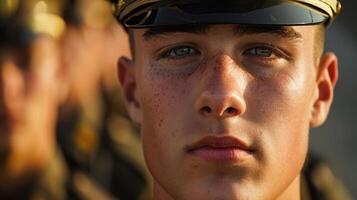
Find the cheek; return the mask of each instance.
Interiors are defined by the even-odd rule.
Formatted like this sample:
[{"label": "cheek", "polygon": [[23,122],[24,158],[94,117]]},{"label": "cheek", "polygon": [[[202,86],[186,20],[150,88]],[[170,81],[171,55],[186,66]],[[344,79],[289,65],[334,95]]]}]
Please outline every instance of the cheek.
[{"label": "cheek", "polygon": [[165,68],[155,65],[155,63],[146,63],[141,71],[140,77],[141,77],[139,85],[141,93],[141,100],[143,112],[143,121],[148,121],[155,127],[159,129],[166,128],[168,122],[170,126],[181,123],[180,116],[184,115],[185,109],[189,103],[189,94],[191,86],[189,79],[189,76],[176,70]]},{"label": "cheek", "polygon": [[184,83],[180,83],[172,79],[154,79],[148,80],[146,79],[152,77],[145,77],[146,80],[143,80],[145,83],[140,90],[142,91],[141,96],[141,103],[143,115],[143,122],[152,126],[159,131],[162,129],[168,128],[168,123],[172,123],[177,124],[182,121],[177,121],[184,111],[185,106],[187,101],[187,85]]},{"label": "cheek", "polygon": [[286,71],[278,72],[273,75],[258,78],[249,82],[245,94],[245,98],[247,102],[247,116],[251,121],[269,124],[279,124],[282,126],[294,123],[298,125],[306,125],[309,118],[313,103],[313,92],[314,82],[313,75],[309,75],[310,72],[302,70],[296,70],[294,71]]},{"label": "cheek", "polygon": [[[143,139],[145,157],[151,171],[156,169],[168,169],[176,166],[167,166],[171,163],[178,163],[173,159],[177,159],[178,151],[180,148],[178,147],[182,142],[183,137],[179,137],[178,133],[182,133],[185,132],[184,127],[181,125],[184,124],[186,110],[188,102],[188,92],[189,84],[179,78],[162,76],[148,72],[144,72],[139,85],[141,100],[141,107],[143,115],[142,133]],[[153,174],[166,173],[162,170]],[[165,160],[165,163],[160,162],[160,160]]]},{"label": "cheek", "polygon": [[305,75],[308,73],[299,71],[291,75],[293,73],[279,73],[271,77],[267,77],[256,81],[252,81],[248,86],[247,93],[245,94],[247,101],[247,111],[246,115],[248,119],[262,128],[266,138],[267,143],[269,146],[268,148],[278,153],[277,157],[284,156],[286,159],[294,153],[300,155],[304,155],[307,147],[310,115],[313,103],[313,76]]},{"label": "cheek", "polygon": [[284,174],[276,188],[282,188],[286,186],[299,174],[305,159],[308,146],[309,114],[312,103],[312,91],[311,87],[313,82],[308,76],[295,76],[285,73],[280,73],[270,77],[266,77],[263,79],[251,81],[245,93],[245,98],[247,102],[247,107],[245,117],[248,121],[252,122],[254,126],[260,129],[262,133],[259,139],[261,143],[261,152],[260,156],[261,166],[265,168],[264,172],[270,172],[264,174],[265,179],[270,180],[274,180],[282,174]]}]

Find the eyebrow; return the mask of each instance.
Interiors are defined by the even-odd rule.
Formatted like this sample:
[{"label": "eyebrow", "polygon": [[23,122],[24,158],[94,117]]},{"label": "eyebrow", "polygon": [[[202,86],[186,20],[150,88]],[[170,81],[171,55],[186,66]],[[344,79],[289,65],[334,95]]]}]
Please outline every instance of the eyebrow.
[{"label": "eyebrow", "polygon": [[257,25],[252,26],[248,26],[244,25],[246,26],[238,26],[234,27],[234,31],[236,35],[240,36],[254,34],[261,34],[265,33],[268,34],[272,34],[282,38],[286,38],[292,40],[297,39],[301,39],[302,37],[302,35],[296,31],[290,26],[255,26]]},{"label": "eyebrow", "polygon": [[145,40],[150,40],[156,37],[162,36],[171,33],[184,33],[201,34],[205,34],[207,31],[209,27],[208,25],[180,25],[176,26],[162,26],[150,28],[144,32],[143,36]]},{"label": "eyebrow", "polygon": [[[281,38],[284,38],[292,40],[301,39],[302,35],[294,30],[291,26],[278,26],[256,25],[238,25],[233,27],[233,31],[236,36],[242,36],[254,34],[272,34],[277,36]],[[202,34],[206,34],[209,29],[211,25],[182,25],[180,26],[166,26],[150,28],[144,32],[143,36],[145,40],[149,41],[157,37],[166,35],[172,33],[183,33]]]}]

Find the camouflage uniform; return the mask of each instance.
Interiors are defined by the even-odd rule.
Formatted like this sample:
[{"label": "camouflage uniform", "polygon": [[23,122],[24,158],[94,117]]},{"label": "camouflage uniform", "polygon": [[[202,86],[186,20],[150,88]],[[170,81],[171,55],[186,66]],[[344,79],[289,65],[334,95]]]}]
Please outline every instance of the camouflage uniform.
[{"label": "camouflage uniform", "polygon": [[[126,195],[128,189],[132,196],[139,196],[141,188],[129,184],[131,179],[131,174],[126,173],[131,167],[131,163],[122,158],[112,146],[117,145],[110,142],[112,140],[108,134],[96,134],[105,129],[98,125],[102,123],[102,119],[93,123],[87,118],[88,114],[77,114],[81,112],[74,112],[74,115],[65,115],[73,117],[64,119],[60,127],[61,135],[66,136],[74,132],[73,137],[69,137],[69,141],[63,143],[75,146],[65,146],[63,154],[61,147],[58,147],[55,154],[46,167],[41,170],[36,176],[32,177],[28,184],[12,194],[0,194],[0,199],[13,200],[63,200],[67,199],[76,200],[104,200],[119,199],[108,192],[111,191]],[[17,54],[24,54],[25,59],[17,60],[20,66],[26,66],[29,54],[27,51],[30,44],[40,34],[48,34],[55,38],[61,34],[59,29],[53,33],[53,29],[47,29],[46,24],[53,24],[63,28],[64,23],[58,15],[53,13],[47,13],[47,7],[58,11],[57,4],[63,1],[40,1],[0,0],[0,32],[2,37],[0,38],[1,46],[4,44]],[[134,178],[138,177],[139,181],[146,182],[139,179],[142,177],[141,173],[133,170]],[[130,197],[124,196],[122,199],[135,199]],[[65,135],[62,131],[68,131]],[[34,13],[29,11],[34,9]]]},{"label": "camouflage uniform", "polygon": [[111,200],[115,199],[91,179],[81,172],[77,172],[70,174],[66,165],[63,157],[60,151],[58,150],[49,163],[47,167],[46,167],[33,179],[34,181],[30,182],[26,187],[11,196],[3,197],[9,200],[63,200],[67,199],[76,200],[93,200],[97,199],[106,200]]},{"label": "camouflage uniform", "polygon": [[[69,115],[67,114],[59,121],[58,130],[58,140],[63,150],[71,171],[81,171],[91,177],[100,185],[117,198],[122,199],[147,199],[149,195],[148,184],[148,173],[145,167],[141,149],[140,137],[138,131],[126,117],[121,113],[115,113],[117,105],[109,102],[103,104],[99,103],[99,105],[106,105],[102,107],[104,113],[102,118],[98,118],[97,121],[91,121],[85,114],[86,112],[74,109]],[[111,97],[106,99],[112,100],[116,98]]]}]

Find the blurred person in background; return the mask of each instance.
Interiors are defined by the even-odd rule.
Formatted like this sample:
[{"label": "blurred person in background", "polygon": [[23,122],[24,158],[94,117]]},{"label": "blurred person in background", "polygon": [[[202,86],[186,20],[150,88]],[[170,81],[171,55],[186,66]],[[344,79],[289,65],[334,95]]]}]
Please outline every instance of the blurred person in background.
[{"label": "blurred person in background", "polygon": [[8,200],[15,199],[49,199],[58,200],[66,198],[66,170],[60,153],[56,147],[55,136],[55,126],[58,106],[64,92],[61,83],[62,76],[60,68],[58,47],[54,39],[48,35],[35,33],[33,28],[36,23],[31,12],[33,4],[29,1],[1,0],[0,5],[0,129],[0,199]]},{"label": "blurred person in background", "polygon": [[347,189],[345,185],[340,179],[340,177],[336,176],[330,167],[328,162],[319,154],[310,150],[309,150],[302,173],[301,180],[301,189],[302,200],[351,200],[353,199],[350,193]]},{"label": "blurred person in background", "polygon": [[111,8],[109,3],[103,0],[69,0],[63,8],[63,17],[67,24],[65,32],[60,39],[62,64],[68,74],[68,97],[61,109],[59,118],[57,138],[72,173],[79,171],[91,178],[117,198],[126,200],[137,199],[149,199],[149,188],[150,183],[142,154],[139,132],[135,126],[130,122],[122,102],[116,77],[116,65],[119,55],[129,55],[129,50],[126,33],[115,21],[111,13]]},{"label": "blurred person in background", "polygon": [[65,99],[67,90],[65,69],[61,66],[59,46],[56,39],[60,36],[65,28],[65,22],[59,17],[60,1],[48,1],[30,0],[24,1],[0,0],[0,118],[0,199],[9,200],[60,200],[69,199],[73,200],[100,199],[106,200],[113,199],[106,191],[88,177],[80,173],[70,173],[61,152],[56,143],[56,126],[58,106]]}]

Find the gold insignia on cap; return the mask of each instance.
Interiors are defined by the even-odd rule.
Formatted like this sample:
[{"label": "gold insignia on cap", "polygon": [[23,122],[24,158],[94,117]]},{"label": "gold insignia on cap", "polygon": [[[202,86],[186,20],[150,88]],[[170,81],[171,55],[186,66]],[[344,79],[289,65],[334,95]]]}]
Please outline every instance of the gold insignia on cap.
[{"label": "gold insignia on cap", "polygon": [[333,20],[340,12],[341,8],[341,4],[339,0],[301,0],[296,0],[294,1],[302,3],[304,4],[311,5],[322,10]]}]

